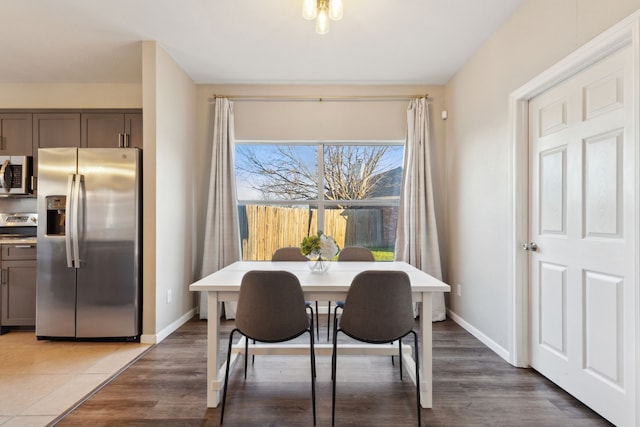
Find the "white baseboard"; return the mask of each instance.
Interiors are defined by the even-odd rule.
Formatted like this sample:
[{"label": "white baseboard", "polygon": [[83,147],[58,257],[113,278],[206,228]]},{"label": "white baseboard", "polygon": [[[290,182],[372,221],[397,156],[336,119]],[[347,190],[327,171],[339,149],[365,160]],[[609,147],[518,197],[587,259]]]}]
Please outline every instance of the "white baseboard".
[{"label": "white baseboard", "polygon": [[191,310],[186,313],[178,319],[156,334],[142,334],[140,342],[146,344],[158,344],[168,336],[179,328],[192,318],[196,313],[196,308],[192,308]]},{"label": "white baseboard", "polygon": [[510,363],[510,358],[511,359],[509,351],[498,344],[483,333],[474,327],[459,316],[451,310],[447,310],[447,313],[450,318],[468,332],[506,361]]}]

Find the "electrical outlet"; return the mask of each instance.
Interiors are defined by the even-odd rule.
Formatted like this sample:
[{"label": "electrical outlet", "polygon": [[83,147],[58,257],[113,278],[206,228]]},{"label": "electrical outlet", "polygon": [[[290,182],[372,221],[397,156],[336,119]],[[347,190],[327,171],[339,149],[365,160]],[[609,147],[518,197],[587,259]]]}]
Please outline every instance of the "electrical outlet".
[{"label": "electrical outlet", "polygon": [[458,297],[461,297],[462,293],[462,288],[461,284],[457,284],[456,287],[456,292]]},{"label": "electrical outlet", "polygon": [[167,291],[167,304],[171,303],[172,301],[172,291],[173,290],[169,289]]}]

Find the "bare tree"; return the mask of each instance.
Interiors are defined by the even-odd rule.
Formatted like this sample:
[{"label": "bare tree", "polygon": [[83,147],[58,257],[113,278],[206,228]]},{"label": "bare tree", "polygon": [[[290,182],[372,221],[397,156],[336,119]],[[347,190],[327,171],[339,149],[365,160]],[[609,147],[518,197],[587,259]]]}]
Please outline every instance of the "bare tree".
[{"label": "bare tree", "polygon": [[[237,167],[254,179],[249,184],[262,194],[265,200],[301,200],[316,199],[318,192],[316,158],[302,158],[294,146],[278,145],[268,155],[252,146],[239,146]],[[398,185],[390,178],[388,173],[393,166],[385,165],[384,158],[390,146],[332,145],[325,147],[323,192],[327,200],[354,200],[365,199],[383,191],[386,186]]]}]

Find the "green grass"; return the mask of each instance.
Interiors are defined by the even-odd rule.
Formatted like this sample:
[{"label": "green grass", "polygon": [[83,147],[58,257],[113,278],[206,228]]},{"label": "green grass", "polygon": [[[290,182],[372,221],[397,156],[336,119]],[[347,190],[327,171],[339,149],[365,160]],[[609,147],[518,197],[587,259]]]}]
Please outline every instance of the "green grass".
[{"label": "green grass", "polygon": [[394,259],[394,252],[388,248],[370,248],[373,254],[376,261],[393,261]]}]

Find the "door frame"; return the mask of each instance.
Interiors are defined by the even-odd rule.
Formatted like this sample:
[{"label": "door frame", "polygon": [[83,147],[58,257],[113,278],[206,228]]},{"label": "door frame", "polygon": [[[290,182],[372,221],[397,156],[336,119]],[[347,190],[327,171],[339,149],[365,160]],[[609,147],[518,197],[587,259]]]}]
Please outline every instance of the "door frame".
[{"label": "door frame", "polygon": [[[529,317],[530,298],[529,291],[529,256],[521,247],[528,241],[529,223],[529,154],[528,103],[531,99],[620,49],[630,46],[633,64],[632,99],[635,120],[633,136],[636,140],[635,165],[636,169],[635,182],[635,195],[640,193],[640,11],[637,11],[590,41],[510,94],[509,99],[509,185],[510,207],[509,241],[511,245],[509,264],[509,276],[513,284],[510,288],[511,309],[509,330],[510,340],[509,362],[515,366],[522,367],[529,367],[529,336],[530,332]],[[636,293],[634,298],[636,339],[635,348],[635,393],[640,395],[640,314],[640,293],[638,289],[640,265],[636,265],[635,273]],[[636,233],[640,228],[640,194],[635,200],[635,217]],[[636,235],[634,244],[636,253],[640,255],[640,236]],[[636,419],[640,421],[640,405],[636,409]]]}]

